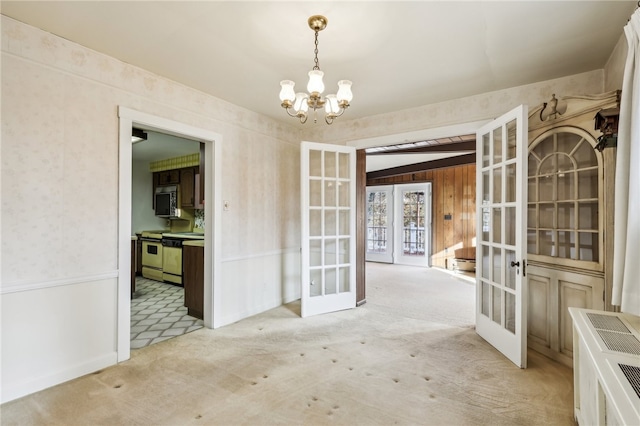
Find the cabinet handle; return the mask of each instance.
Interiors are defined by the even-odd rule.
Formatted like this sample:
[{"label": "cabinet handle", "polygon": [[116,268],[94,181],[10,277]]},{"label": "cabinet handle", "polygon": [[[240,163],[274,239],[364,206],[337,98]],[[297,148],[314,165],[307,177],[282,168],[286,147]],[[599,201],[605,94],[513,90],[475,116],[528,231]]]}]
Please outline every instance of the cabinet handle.
[{"label": "cabinet handle", "polygon": [[520,262],[519,261],[517,262],[511,261],[510,266],[512,267],[516,266],[514,267],[518,267],[520,266]]}]

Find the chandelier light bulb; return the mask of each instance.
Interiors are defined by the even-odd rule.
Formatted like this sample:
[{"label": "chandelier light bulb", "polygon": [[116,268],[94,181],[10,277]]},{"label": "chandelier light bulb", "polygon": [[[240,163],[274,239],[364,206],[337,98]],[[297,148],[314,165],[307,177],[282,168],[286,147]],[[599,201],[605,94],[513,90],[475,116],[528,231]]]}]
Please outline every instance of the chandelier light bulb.
[{"label": "chandelier light bulb", "polygon": [[337,83],[339,88],[336,96],[338,101],[345,101],[349,104],[353,98],[353,95],[351,90],[352,82],[348,80],[341,80]]},{"label": "chandelier light bulb", "polygon": [[292,104],[296,97],[294,89],[295,83],[290,80],[284,80],[280,82],[281,88],[279,97],[281,102],[285,103],[287,101]]},{"label": "chandelier light bulb", "polygon": [[318,94],[318,95],[322,94],[325,88],[324,86],[323,79],[324,73],[319,70],[313,70],[308,73],[309,79],[308,86],[307,84],[307,89],[310,94]]}]

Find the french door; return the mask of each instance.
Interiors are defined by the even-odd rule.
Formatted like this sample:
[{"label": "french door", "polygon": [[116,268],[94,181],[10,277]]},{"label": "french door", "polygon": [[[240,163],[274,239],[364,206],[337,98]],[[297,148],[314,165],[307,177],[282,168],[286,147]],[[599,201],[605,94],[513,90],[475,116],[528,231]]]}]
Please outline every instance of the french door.
[{"label": "french door", "polygon": [[430,183],[412,184],[396,185],[395,190],[395,223],[396,234],[395,238],[396,244],[394,251],[394,263],[407,265],[424,266],[429,266],[429,247],[431,218],[430,209],[431,200]]},{"label": "french door", "polygon": [[526,265],[526,236],[527,212],[525,204],[527,199],[527,107],[522,105],[477,130],[477,250],[476,285],[477,289],[476,306],[476,332],[519,367],[526,368],[527,360],[527,292],[525,275]]},{"label": "french door", "polygon": [[356,284],[355,273],[356,257],[355,220],[356,190],[356,152],[354,147],[304,142],[301,145],[301,212],[302,216],[301,267],[301,316],[305,317],[318,314],[353,308],[356,303]]},{"label": "french door", "polygon": [[367,205],[366,261],[393,263],[393,254],[394,248],[393,237],[394,233],[393,220],[393,186],[387,185],[388,186],[367,187],[366,195]]}]

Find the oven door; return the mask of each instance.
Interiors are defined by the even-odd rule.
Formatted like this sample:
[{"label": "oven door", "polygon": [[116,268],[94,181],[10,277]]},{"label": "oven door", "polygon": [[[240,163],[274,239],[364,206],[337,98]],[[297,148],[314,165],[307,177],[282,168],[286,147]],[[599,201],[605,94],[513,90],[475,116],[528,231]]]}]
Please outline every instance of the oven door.
[{"label": "oven door", "polygon": [[163,247],[160,241],[142,241],[142,265],[147,267],[161,270],[163,266]]}]

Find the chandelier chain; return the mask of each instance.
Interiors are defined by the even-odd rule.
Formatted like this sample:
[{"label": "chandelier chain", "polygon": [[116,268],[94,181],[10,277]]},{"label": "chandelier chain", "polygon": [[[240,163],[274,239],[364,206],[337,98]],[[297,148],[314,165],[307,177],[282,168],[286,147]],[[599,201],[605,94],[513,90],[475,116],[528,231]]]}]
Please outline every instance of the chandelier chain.
[{"label": "chandelier chain", "polygon": [[320,70],[319,66],[318,53],[318,31],[315,31],[315,48],[314,50],[315,58],[314,60],[315,64],[313,68],[313,70]]}]

